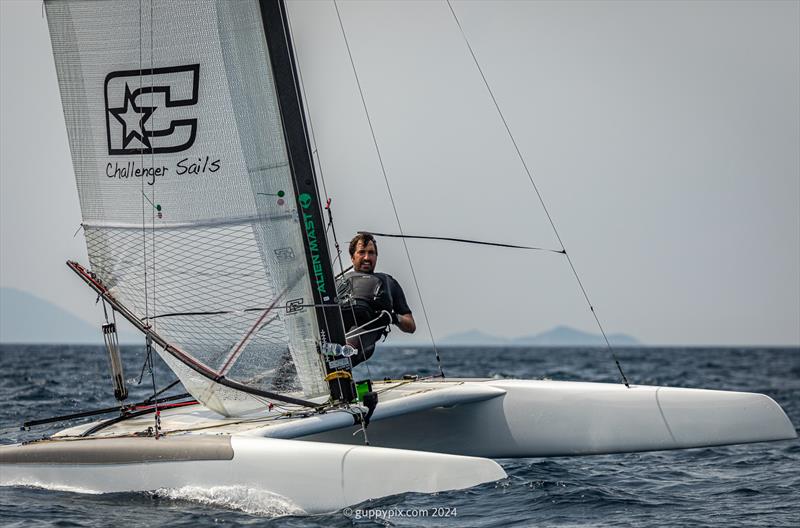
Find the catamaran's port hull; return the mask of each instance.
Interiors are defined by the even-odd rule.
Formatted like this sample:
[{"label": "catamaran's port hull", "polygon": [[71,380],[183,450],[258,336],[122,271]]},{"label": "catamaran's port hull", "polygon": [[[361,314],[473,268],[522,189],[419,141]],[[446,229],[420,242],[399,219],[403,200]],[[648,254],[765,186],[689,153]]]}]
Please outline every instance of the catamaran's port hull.
[{"label": "catamaran's port hull", "polygon": [[135,437],[44,441],[31,444],[0,446],[0,485],[24,485],[87,493],[99,493],[179,489],[187,486],[205,488],[232,486],[264,491],[273,494],[292,509],[297,508],[309,513],[332,511],[370,499],[406,492],[431,493],[468,487],[505,478],[505,472],[496,462],[487,459],[392,449],[222,435],[186,435],[157,439],[150,437]]},{"label": "catamaran's port hull", "polygon": [[[495,390],[498,394],[479,401],[438,407],[382,418],[380,403],[368,431],[372,445],[495,458],[602,454],[691,448],[798,438],[794,428],[779,405],[766,395],[751,393],[647,386],[632,386],[629,390],[624,385],[540,380],[474,380],[452,389],[466,393],[482,387],[484,391]],[[347,443],[352,442],[352,427],[302,436],[306,440]],[[428,392],[406,396],[406,405],[414,398],[432,397]]]}]

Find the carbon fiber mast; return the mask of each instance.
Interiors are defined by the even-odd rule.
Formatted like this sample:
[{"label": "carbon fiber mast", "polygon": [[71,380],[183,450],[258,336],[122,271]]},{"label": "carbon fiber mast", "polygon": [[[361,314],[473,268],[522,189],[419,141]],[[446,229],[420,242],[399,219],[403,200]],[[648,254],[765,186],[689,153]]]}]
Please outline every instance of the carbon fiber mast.
[{"label": "carbon fiber mast", "polygon": [[[268,52],[272,66],[295,194],[298,203],[299,219],[303,229],[306,262],[311,276],[313,299],[320,330],[320,344],[331,343],[341,345],[346,343],[345,330],[336,294],[334,274],[328,248],[325,225],[319,198],[307,127],[284,0],[259,0]],[[331,361],[327,352],[324,357],[332,398],[348,402],[353,400],[355,393],[349,359]]]}]

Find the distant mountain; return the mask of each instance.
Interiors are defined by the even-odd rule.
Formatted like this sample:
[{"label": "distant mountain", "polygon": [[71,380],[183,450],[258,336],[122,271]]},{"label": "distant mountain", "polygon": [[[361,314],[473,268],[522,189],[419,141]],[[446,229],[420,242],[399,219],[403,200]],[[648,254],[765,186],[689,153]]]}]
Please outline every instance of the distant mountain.
[{"label": "distant mountain", "polygon": [[[66,344],[103,344],[100,328],[60,308],[45,300],[23,291],[12,288],[0,288],[0,343],[43,343]],[[121,342],[140,342],[132,332],[120,327],[119,332]]]},{"label": "distant mountain", "polygon": [[[462,346],[483,345],[538,346],[604,346],[605,342],[602,335],[584,332],[567,326],[558,326],[550,330],[538,334],[508,339],[491,335],[475,330],[449,335],[442,339],[440,343],[446,345],[458,345]],[[639,340],[624,334],[611,334],[607,336],[613,346],[631,346],[640,344]]]},{"label": "distant mountain", "polygon": [[[601,346],[605,345],[605,340],[601,334],[594,334],[585,332],[566,326],[558,326],[550,330],[534,335],[520,337],[513,340],[513,344],[547,346]],[[623,346],[637,345],[641,343],[633,337],[623,334],[609,334],[608,339],[612,345]]]}]

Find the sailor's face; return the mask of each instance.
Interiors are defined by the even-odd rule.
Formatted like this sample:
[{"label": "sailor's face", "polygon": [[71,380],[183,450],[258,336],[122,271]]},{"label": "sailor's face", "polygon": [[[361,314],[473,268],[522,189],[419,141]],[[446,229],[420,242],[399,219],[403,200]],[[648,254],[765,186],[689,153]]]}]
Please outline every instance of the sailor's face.
[{"label": "sailor's face", "polygon": [[377,260],[377,251],[374,243],[371,240],[365,247],[363,242],[359,241],[352,257],[353,269],[358,272],[371,273],[374,271]]}]

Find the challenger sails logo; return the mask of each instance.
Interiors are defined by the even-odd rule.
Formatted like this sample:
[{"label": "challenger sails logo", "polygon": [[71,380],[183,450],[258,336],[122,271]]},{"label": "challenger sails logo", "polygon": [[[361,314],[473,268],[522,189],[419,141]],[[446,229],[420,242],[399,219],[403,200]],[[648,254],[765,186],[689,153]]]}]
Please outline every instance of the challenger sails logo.
[{"label": "challenger sails logo", "polygon": [[174,153],[189,149],[194,143],[197,132],[197,120],[194,106],[198,103],[199,80],[199,64],[139,70],[118,71],[107,74],[104,85],[108,149],[109,155],[125,155],[145,153]]}]

